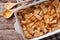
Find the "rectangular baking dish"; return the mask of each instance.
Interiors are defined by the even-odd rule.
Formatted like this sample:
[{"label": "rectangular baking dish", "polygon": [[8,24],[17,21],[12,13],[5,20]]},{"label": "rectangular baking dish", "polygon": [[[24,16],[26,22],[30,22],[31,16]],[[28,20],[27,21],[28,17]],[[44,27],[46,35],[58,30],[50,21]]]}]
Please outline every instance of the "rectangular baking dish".
[{"label": "rectangular baking dish", "polygon": [[[22,37],[21,36],[22,40],[23,40],[24,37],[24,39],[25,40],[37,40],[50,36],[60,32],[60,29],[56,30],[52,32],[50,32],[42,36],[31,39],[29,39],[25,38],[23,32],[23,31],[18,18],[17,16],[17,12],[14,13],[14,14],[16,21],[14,25],[16,32],[20,34]],[[20,0],[16,0],[18,1]]]}]

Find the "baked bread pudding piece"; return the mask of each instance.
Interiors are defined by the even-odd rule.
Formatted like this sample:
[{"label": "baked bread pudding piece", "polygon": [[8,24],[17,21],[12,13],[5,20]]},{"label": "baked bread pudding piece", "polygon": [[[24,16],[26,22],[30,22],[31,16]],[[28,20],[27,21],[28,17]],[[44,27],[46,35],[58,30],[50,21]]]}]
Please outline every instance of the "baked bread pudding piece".
[{"label": "baked bread pudding piece", "polygon": [[26,38],[33,38],[41,36],[49,32],[56,31],[54,30],[60,29],[60,1],[58,0],[51,0],[53,1],[44,2],[40,4],[38,4],[34,6],[32,6],[28,8],[21,10],[18,11],[18,17],[22,27],[24,34]]}]

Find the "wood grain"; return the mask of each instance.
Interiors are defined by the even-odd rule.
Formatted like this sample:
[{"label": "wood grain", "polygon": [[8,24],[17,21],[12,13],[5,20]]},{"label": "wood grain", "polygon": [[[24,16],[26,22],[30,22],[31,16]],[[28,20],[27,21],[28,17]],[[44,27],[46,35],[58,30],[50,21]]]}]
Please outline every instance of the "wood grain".
[{"label": "wood grain", "polygon": [[0,40],[20,40],[21,39],[19,34],[14,30],[0,30]]},{"label": "wood grain", "polygon": [[3,11],[5,10],[4,5],[6,3],[0,3],[0,16],[3,16]]},{"label": "wood grain", "polygon": [[2,17],[0,17],[0,30],[3,29],[3,30],[6,29],[14,29],[15,18],[14,20],[14,18],[10,20],[7,20]]},{"label": "wood grain", "polygon": [[1,2],[5,3],[9,1],[10,2],[16,2],[16,0],[0,0],[0,2]]}]

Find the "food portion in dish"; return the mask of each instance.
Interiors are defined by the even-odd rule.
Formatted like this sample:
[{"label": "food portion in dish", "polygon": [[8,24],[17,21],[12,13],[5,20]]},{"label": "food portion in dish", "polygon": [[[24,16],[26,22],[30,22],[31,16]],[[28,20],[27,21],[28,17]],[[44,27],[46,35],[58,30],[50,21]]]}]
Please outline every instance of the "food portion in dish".
[{"label": "food portion in dish", "polygon": [[34,6],[32,6],[28,8],[21,10],[18,11],[18,17],[22,27],[25,37],[31,39],[29,38],[33,38],[41,36],[47,33],[52,32],[58,29],[60,29],[60,1],[58,0],[51,0],[53,1],[44,2],[40,4],[38,4]]}]

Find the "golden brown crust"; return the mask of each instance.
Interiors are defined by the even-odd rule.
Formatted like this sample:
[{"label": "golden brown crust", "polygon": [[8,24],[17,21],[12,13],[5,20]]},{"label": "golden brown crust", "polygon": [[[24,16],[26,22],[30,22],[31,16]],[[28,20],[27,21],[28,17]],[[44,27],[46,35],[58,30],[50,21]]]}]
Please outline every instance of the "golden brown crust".
[{"label": "golden brown crust", "polygon": [[60,1],[58,0],[57,1],[56,3],[56,0],[51,0],[53,1],[45,2],[44,2],[40,4],[33,6],[29,8],[25,9],[24,10],[19,12],[18,15],[19,19],[22,19],[20,21],[22,25],[23,30],[26,37],[27,38],[33,38],[44,35],[45,34],[49,32],[51,32],[60,28],[60,18],[59,20],[60,16]]}]

